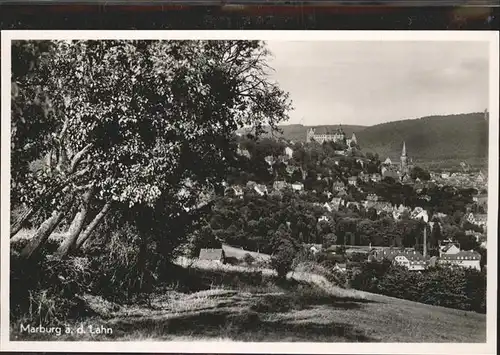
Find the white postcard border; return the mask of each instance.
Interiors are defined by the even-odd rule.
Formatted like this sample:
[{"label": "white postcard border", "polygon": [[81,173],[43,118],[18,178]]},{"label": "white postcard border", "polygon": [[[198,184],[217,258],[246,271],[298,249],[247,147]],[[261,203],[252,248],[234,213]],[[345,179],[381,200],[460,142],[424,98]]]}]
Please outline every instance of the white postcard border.
[{"label": "white postcard border", "polygon": [[499,74],[499,33],[492,31],[215,31],[72,31],[9,30],[2,31],[1,42],[2,57],[1,66],[1,86],[2,90],[1,105],[1,147],[1,236],[0,253],[1,267],[0,350],[8,351],[119,352],[181,352],[204,353],[281,353],[300,354],[307,353],[326,354],[330,353],[365,354],[491,354],[496,353],[496,345],[497,255],[497,240],[493,237],[488,240],[487,342],[478,344],[448,343],[292,343],[251,343],[218,341],[200,342],[152,342],[148,341],[136,342],[60,342],[52,341],[44,342],[10,341],[9,310],[9,276],[10,176],[10,120],[11,60],[10,45],[12,40],[75,39],[149,39],[153,40],[168,39],[249,39],[295,41],[484,41],[490,43],[490,91],[489,120],[488,231],[491,236],[497,236],[498,196],[498,170]]}]

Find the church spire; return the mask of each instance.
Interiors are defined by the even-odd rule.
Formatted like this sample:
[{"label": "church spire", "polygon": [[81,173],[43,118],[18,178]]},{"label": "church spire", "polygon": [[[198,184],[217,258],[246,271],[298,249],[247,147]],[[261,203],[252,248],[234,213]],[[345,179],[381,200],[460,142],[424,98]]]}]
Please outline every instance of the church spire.
[{"label": "church spire", "polygon": [[400,161],[401,166],[400,164],[401,173],[403,174],[407,174],[408,172],[409,167],[408,166],[408,159],[406,149],[406,145],[404,140],[403,142],[403,146]]}]

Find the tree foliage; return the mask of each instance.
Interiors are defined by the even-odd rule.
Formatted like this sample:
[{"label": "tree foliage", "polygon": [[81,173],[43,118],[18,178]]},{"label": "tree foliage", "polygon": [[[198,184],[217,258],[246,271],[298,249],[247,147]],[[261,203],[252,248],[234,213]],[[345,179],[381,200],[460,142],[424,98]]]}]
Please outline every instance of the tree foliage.
[{"label": "tree foliage", "polygon": [[[220,183],[237,159],[233,131],[244,125],[251,125],[257,135],[265,124],[275,128],[277,123],[286,118],[290,105],[288,95],[269,79],[267,62],[268,52],[263,42],[254,41],[111,41],[57,41],[53,43],[45,65],[50,75],[43,80],[38,76],[40,91],[46,94],[52,110],[50,132],[35,142],[37,154],[52,158],[42,177],[32,177],[31,185],[43,187],[30,190],[36,193],[27,203],[28,208],[48,184],[60,183],[67,186],[65,194],[88,189],[95,189],[93,204],[112,201],[154,209],[158,201],[169,202],[171,215],[161,215],[166,218],[174,218],[183,209],[198,204],[199,191],[209,189]],[[20,120],[13,120],[17,140],[24,141],[29,138]],[[51,198],[54,204],[45,208],[46,212],[61,208],[61,198]],[[67,175],[77,174],[80,180],[67,183]],[[14,145],[14,152],[20,151],[22,145]],[[34,160],[39,157],[31,155],[29,159]]]}]

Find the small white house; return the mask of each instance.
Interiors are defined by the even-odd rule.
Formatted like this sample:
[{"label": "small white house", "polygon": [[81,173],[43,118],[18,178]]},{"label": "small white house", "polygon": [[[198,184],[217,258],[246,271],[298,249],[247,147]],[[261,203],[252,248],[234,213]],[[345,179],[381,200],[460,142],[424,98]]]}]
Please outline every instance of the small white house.
[{"label": "small white house", "polygon": [[243,198],[244,193],[242,188],[239,186],[236,185],[228,187],[224,190],[224,195],[233,195],[236,197]]},{"label": "small white house", "polygon": [[455,245],[450,243],[441,247],[439,252],[441,257],[445,255],[455,255],[461,252],[460,248]]},{"label": "small white house", "polygon": [[358,185],[357,184],[357,177],[353,176],[352,176],[348,178],[348,184],[354,186]]},{"label": "small white house", "polygon": [[289,147],[286,147],[284,150],[284,154],[290,159],[292,159],[293,155],[293,149]]},{"label": "small white house", "polygon": [[199,260],[211,261],[216,263],[223,264],[225,260],[225,254],[223,250],[224,249],[204,249],[204,248],[200,250],[199,256]]},{"label": "small white house", "polygon": [[332,189],[335,191],[339,192],[345,190],[345,184],[343,182],[339,181],[335,181],[332,185]]},{"label": "small white house", "polygon": [[420,207],[416,207],[412,213],[411,214],[411,218],[417,220],[422,220],[427,223],[429,221],[429,217],[427,211]]},{"label": "small white house", "polygon": [[264,185],[255,185],[254,187],[254,191],[256,191],[260,196],[264,196],[264,195],[268,194],[268,191],[266,186]]},{"label": "small white house", "polygon": [[295,191],[300,191],[304,190],[304,185],[301,183],[293,183],[292,185],[292,189]]},{"label": "small white house", "polygon": [[333,197],[331,201],[332,208],[336,210],[339,210],[340,206],[343,205],[343,201],[342,198],[338,197]]}]

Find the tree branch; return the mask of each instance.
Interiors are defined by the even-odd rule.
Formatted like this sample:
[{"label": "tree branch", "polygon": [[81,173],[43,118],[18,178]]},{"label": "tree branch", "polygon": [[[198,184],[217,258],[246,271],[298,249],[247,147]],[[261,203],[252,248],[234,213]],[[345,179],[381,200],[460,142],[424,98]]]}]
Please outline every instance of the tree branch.
[{"label": "tree branch", "polygon": [[92,148],[92,144],[90,143],[89,143],[81,150],[74,155],[71,162],[69,173],[73,173],[85,154]]}]

